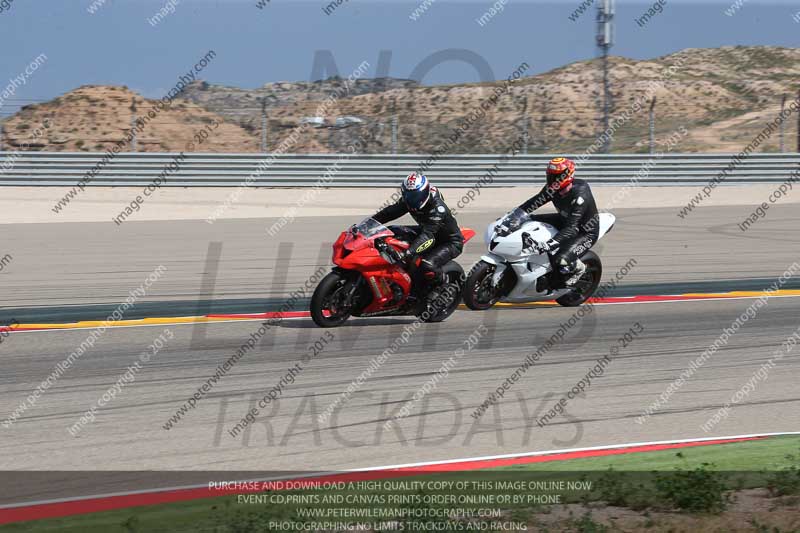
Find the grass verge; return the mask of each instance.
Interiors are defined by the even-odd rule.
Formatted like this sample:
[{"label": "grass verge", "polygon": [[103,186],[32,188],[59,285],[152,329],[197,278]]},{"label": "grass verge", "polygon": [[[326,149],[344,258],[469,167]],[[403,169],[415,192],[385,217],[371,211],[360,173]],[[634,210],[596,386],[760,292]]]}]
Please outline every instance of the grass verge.
[{"label": "grass verge", "polygon": [[[640,453],[513,466],[492,470],[419,476],[402,480],[447,480],[469,482],[468,489],[457,491],[450,489],[437,492],[456,494],[465,498],[489,494],[506,494],[510,501],[497,501],[482,506],[500,508],[504,519],[528,520],[536,513],[548,513],[558,504],[603,502],[635,509],[661,508],[693,513],[721,513],[729,504],[729,491],[763,486],[776,496],[800,494],[800,437],[776,437],[757,441]],[[331,495],[333,499],[355,491],[341,488],[322,491],[287,491],[266,493],[263,500],[246,502],[233,496],[135,508],[54,519],[40,520],[0,526],[0,532],[157,532],[205,532],[230,533],[286,530],[275,523],[306,525],[313,521],[299,509],[315,506],[269,502],[269,495]],[[348,506],[354,508],[382,508],[399,507],[418,518],[383,521],[384,531],[399,523],[409,526],[405,530],[460,531],[457,526],[468,522],[453,522],[448,515],[431,518],[436,510],[453,506],[435,499],[436,490],[418,489],[402,490],[408,497],[394,505],[388,499],[398,490],[383,488],[356,491],[382,500],[367,504],[363,501]],[[532,489],[534,481],[540,487],[583,483],[584,490]],[[482,481],[507,488],[500,490],[479,488]],[[347,501],[336,505],[317,501],[316,507],[348,507]],[[340,522],[359,523],[359,518],[343,518]],[[425,502],[426,494],[436,501]],[[544,501],[557,495],[558,501]]]}]

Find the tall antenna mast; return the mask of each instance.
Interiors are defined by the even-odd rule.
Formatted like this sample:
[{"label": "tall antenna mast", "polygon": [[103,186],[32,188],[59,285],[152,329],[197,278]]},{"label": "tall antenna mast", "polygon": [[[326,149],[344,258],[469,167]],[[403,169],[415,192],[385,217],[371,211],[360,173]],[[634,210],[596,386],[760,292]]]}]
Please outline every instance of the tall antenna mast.
[{"label": "tall antenna mast", "polygon": [[[597,20],[598,24],[597,43],[599,49],[602,57],[603,79],[603,133],[609,130],[610,122],[610,117],[612,105],[612,100],[609,75],[609,66],[608,59],[609,51],[613,44],[614,34],[613,22],[615,11],[614,0],[600,0],[598,7],[598,13]],[[609,136],[602,136],[605,140],[602,148],[604,153],[609,153],[611,146],[611,140]]]}]

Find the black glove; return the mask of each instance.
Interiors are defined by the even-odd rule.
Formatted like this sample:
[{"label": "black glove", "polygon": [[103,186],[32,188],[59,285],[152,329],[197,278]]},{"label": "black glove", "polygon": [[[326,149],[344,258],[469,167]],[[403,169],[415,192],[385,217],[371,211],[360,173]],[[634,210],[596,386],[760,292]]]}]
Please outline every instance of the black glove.
[{"label": "black glove", "polygon": [[378,249],[384,254],[390,258],[393,264],[399,264],[403,265],[407,259],[408,254],[408,250],[398,250],[392,246],[385,243],[381,242]]},{"label": "black glove", "polygon": [[406,249],[399,252],[400,255],[399,262],[403,264],[407,269],[410,268],[416,256],[410,249]]}]

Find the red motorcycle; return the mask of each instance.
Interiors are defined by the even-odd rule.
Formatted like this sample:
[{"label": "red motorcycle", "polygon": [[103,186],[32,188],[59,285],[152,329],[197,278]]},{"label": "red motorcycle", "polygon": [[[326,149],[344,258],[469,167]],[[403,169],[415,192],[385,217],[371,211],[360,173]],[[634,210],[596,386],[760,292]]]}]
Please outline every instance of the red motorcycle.
[{"label": "red motorcycle", "polygon": [[[442,267],[444,282],[433,285],[429,284],[416,291],[415,298],[411,298],[412,278],[400,260],[400,251],[409,248],[409,243],[397,239],[391,230],[371,217],[341,234],[333,246],[333,262],[336,266],[318,285],[311,299],[311,314],[314,321],[320,327],[340,327],[350,316],[367,317],[382,316],[415,315],[425,322],[441,322],[451,315],[460,303],[464,278],[463,268],[453,260]],[[472,229],[462,228],[465,243],[476,234]],[[411,266],[412,270],[420,265],[418,260]]]}]

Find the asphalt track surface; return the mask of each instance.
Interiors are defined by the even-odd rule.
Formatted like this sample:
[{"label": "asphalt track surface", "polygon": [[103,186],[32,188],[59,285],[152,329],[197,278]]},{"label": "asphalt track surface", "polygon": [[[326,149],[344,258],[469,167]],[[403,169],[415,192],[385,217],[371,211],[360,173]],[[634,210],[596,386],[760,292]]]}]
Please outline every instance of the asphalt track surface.
[{"label": "asphalt track surface", "polygon": [[[517,382],[499,403],[476,421],[470,414],[540,345],[576,312],[561,307],[503,308],[484,313],[459,311],[443,324],[422,327],[323,424],[317,418],[414,319],[410,317],[353,319],[338,330],[318,330],[308,318],[286,320],[266,335],[202,400],[168,431],[163,427],[170,417],[260,325],[260,321],[111,328],[8,429],[1,423],[63,359],[86,339],[90,329],[15,333],[0,343],[0,470],[83,471],[60,479],[86,479],[84,486],[40,482],[7,492],[0,503],[145,488],[135,475],[98,479],[87,471],[323,471],[585,446],[800,430],[799,351],[788,355],[724,420],[707,433],[700,426],[738,390],[800,324],[800,299],[773,297],[644,425],[634,419],[754,301],[743,299],[597,306]],[[321,265],[329,264],[330,243],[353,219],[323,217],[297,219],[272,238],[265,231],[273,219],[151,222],[4,225],[5,251],[14,258],[0,273],[1,320],[48,322],[104,318],[160,264],[168,270],[124,317],[177,316],[216,312],[259,312],[276,308]],[[751,210],[743,206],[700,209],[684,221],[675,215],[676,209],[618,210],[615,230],[599,245],[607,280],[632,257],[638,262],[616,289],[616,294],[658,294],[767,288],[800,256],[796,208],[773,205],[766,217],[744,234],[736,226]],[[126,370],[166,327],[175,336],[76,437],[66,431]],[[637,321],[645,331],[618,354],[582,396],[569,401],[564,414],[540,428],[535,421],[582,378]],[[246,430],[234,438],[228,432],[327,331],[335,336]],[[384,424],[482,324],[486,328],[479,345],[466,353],[443,380],[390,429]],[[460,221],[480,231],[459,261],[467,268],[483,251],[481,232],[494,213],[471,212]],[[799,288],[794,278],[784,288]]]}]

